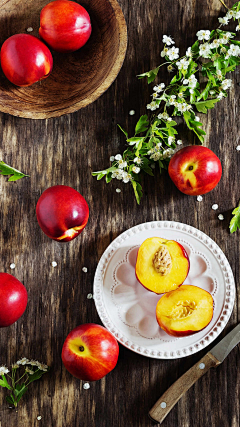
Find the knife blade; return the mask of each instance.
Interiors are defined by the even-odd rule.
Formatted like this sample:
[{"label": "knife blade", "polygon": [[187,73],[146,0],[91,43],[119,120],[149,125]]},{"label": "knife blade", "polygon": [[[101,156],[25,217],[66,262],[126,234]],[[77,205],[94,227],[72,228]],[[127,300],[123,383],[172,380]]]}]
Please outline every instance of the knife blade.
[{"label": "knife blade", "polygon": [[161,423],[173,407],[180,399],[187,390],[202,376],[211,368],[220,365],[231,351],[240,341],[240,324],[239,324],[229,333],[215,346],[200,360],[176,381],[161,397],[155,404],[149,412],[149,417],[156,423]]}]

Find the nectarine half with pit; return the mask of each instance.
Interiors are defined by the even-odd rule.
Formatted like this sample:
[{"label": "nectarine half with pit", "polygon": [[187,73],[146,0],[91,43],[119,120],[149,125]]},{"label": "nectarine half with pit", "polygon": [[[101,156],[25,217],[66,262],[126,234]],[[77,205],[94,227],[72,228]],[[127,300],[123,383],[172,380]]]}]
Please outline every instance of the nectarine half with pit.
[{"label": "nectarine half with pit", "polygon": [[167,334],[179,337],[187,336],[197,332],[205,328],[211,321],[213,314],[213,299],[210,293],[198,287],[191,285],[182,285],[180,288],[163,295],[158,302],[156,309],[156,317],[159,325]]},{"label": "nectarine half with pit", "polygon": [[175,241],[157,237],[153,237],[145,240],[140,247],[138,251],[135,272],[136,272],[136,276],[140,283],[148,290],[159,294],[171,291],[179,287],[183,283],[187,276],[189,269],[189,258],[183,246]]}]

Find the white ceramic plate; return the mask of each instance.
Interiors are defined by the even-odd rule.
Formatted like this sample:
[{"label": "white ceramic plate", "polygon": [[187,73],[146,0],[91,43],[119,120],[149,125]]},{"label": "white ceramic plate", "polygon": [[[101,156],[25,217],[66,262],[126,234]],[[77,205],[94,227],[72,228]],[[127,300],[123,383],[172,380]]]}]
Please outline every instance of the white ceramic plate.
[{"label": "white ceramic plate", "polygon": [[[118,341],[131,350],[142,355],[159,359],[171,359],[183,357],[198,352],[208,345],[221,333],[228,321],[232,311],[235,297],[235,285],[232,270],[224,254],[214,241],[205,234],[193,227],[178,222],[156,221],[138,225],[124,232],[109,245],[102,256],[97,267],[94,280],[94,295],[96,307],[101,320],[107,329],[115,336]],[[198,286],[210,292],[214,301],[214,308],[213,317],[209,325],[203,330],[187,337],[179,338],[170,336],[159,327],[156,320],[155,311],[156,305],[161,296],[148,291],[137,281],[135,274],[135,267],[137,251],[144,240],[155,236],[175,240],[183,245],[189,256],[190,262],[189,274],[184,283]]]}]

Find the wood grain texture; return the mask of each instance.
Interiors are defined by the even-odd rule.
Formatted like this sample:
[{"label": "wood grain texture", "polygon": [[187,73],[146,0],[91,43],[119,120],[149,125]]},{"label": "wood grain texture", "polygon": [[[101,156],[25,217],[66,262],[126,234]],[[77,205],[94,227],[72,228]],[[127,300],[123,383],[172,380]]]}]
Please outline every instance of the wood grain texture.
[{"label": "wood grain texture", "polygon": [[[0,75],[0,111],[21,117],[39,119],[55,117],[81,109],[94,101],[105,92],[115,79],[122,65],[125,56],[127,44],[127,26],[121,8],[116,0],[85,0],[80,3],[89,12],[92,26],[92,33],[87,44],[77,51],[72,53],[61,53],[53,52],[53,70],[48,78],[28,87],[18,87],[9,82],[1,70]],[[1,20],[0,41],[1,45],[9,37],[18,33],[27,33],[27,28],[33,27],[32,35],[39,37],[40,15],[41,9],[50,1],[46,0],[7,0],[0,0],[0,14]]]},{"label": "wood grain texture", "polygon": [[[45,120],[22,119],[5,114],[0,114],[0,159],[32,176],[13,184],[0,177],[1,204],[0,215],[0,271],[12,273],[25,284],[29,294],[29,303],[24,315],[14,326],[0,330],[0,364],[10,364],[21,356],[32,357],[50,364],[53,368],[24,397],[17,413],[9,409],[5,402],[5,390],[0,391],[0,427],[34,427],[42,425],[52,427],[149,427],[153,425],[147,413],[160,396],[185,372],[205,354],[206,350],[179,360],[154,360],[138,355],[121,346],[118,365],[106,378],[91,385],[90,390],[84,390],[82,382],[72,377],[62,366],[60,355],[63,342],[69,331],[79,324],[87,322],[100,323],[93,300],[87,300],[87,294],[92,291],[94,273],[100,256],[113,239],[128,228],[146,221],[166,219],[183,222],[198,228],[214,239],[227,256],[236,279],[237,293],[233,314],[219,341],[239,320],[239,232],[230,235],[228,229],[232,209],[236,206],[240,197],[239,186],[240,155],[236,150],[240,134],[239,107],[239,71],[233,75],[234,85],[228,99],[222,101],[202,119],[207,132],[206,145],[218,155],[223,164],[223,176],[218,186],[198,203],[195,198],[180,193],[166,174],[144,178],[144,197],[140,207],[135,202],[131,187],[115,180],[108,185],[91,177],[91,173],[109,165],[109,156],[123,151],[126,141],[116,125],[120,124],[132,133],[139,114],[144,114],[152,90],[143,79],[139,81],[134,76],[159,64],[162,34],[171,34],[183,53],[194,41],[196,31],[217,26],[219,13],[223,16],[224,12],[219,0],[131,0],[121,0],[121,6],[128,25],[129,43],[125,62],[116,80],[106,93],[91,105],[73,114]],[[240,382],[239,349],[235,348],[218,368],[208,372],[187,392],[162,423],[163,427],[239,427],[239,386]],[[69,185],[80,191],[89,203],[90,209],[89,223],[82,234],[70,243],[63,244],[50,240],[40,231],[35,214],[35,206],[40,195],[46,188],[56,184]],[[180,132],[185,144],[195,140],[181,125]],[[158,82],[169,81],[170,76],[162,69]],[[218,203],[219,211],[211,210],[212,203]],[[17,265],[13,273],[9,266],[12,261]],[[224,221],[218,221],[218,213],[224,214]],[[128,111],[136,110],[136,116],[129,116]],[[88,267],[88,273],[82,273],[82,266]],[[52,260],[59,264],[55,269],[51,265]],[[119,195],[115,191],[117,186],[123,190]],[[36,419],[39,414],[43,417],[40,422]]]}]

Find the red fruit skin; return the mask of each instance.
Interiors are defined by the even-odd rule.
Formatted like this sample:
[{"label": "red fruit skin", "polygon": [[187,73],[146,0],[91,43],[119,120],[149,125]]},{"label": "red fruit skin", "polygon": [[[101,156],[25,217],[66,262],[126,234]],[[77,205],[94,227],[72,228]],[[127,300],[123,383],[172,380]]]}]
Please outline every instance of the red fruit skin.
[{"label": "red fruit skin", "polygon": [[40,40],[38,38],[28,34],[17,34],[8,38],[3,44],[1,50],[1,66],[5,75],[10,82],[20,87],[29,86],[36,82],[46,78],[51,73],[53,66],[53,59],[50,51],[46,45]]},{"label": "red fruit skin", "polygon": [[9,326],[16,322],[20,318],[24,312],[26,308],[28,299],[28,295],[26,289],[22,283],[13,276],[7,273],[0,273],[0,328]]},{"label": "red fruit skin", "polygon": [[[79,379],[86,381],[96,381],[102,378],[115,368],[118,360],[119,348],[117,341],[109,331],[100,325],[90,323],[78,326],[70,332],[65,341],[62,350],[62,360],[65,367],[72,375]],[[83,346],[84,350],[77,353],[79,346]]]},{"label": "red fruit skin", "polygon": [[[217,185],[221,178],[222,174],[222,167],[219,158],[208,148],[201,146],[189,146],[183,148],[174,154],[170,161],[168,169],[170,177],[179,190],[185,194],[194,196],[208,193]],[[189,166],[192,170],[188,170]]]},{"label": "red fruit skin", "polygon": [[45,190],[37,202],[36,211],[37,219],[40,227],[45,234],[52,239],[62,242],[66,242],[71,240],[78,236],[83,230],[88,222],[89,210],[87,202],[79,192],[69,186],[61,185],[56,185]]},{"label": "red fruit skin", "polygon": [[83,46],[88,40],[92,32],[90,18],[88,13],[80,4],[67,0],[56,0],[46,5],[42,10],[40,16],[40,25],[39,34],[46,43],[54,50],[58,52],[72,52],[77,50]]}]

